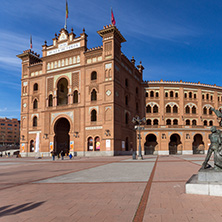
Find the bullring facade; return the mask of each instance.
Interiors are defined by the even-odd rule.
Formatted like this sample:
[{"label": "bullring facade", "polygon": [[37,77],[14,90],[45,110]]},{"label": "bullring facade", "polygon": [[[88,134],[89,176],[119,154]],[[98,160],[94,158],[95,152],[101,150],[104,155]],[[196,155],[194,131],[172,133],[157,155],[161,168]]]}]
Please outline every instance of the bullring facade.
[{"label": "bullring facade", "polygon": [[[123,153],[127,153],[136,148],[136,134],[131,120],[135,115],[144,116],[144,94],[142,84],[142,77],[143,67],[140,63],[137,67],[134,59],[130,60],[121,52],[121,44],[126,41],[120,32],[115,26],[110,25],[97,32],[102,38],[103,42],[102,46],[89,49],[87,47],[87,35],[84,30],[77,38],[72,29],[70,33],[65,29],[61,29],[59,35],[55,34],[52,45],[47,45],[47,41],[42,47],[42,57],[28,49],[18,56],[22,61],[22,79],[21,112],[21,155],[28,156],[34,155],[34,151],[39,152],[43,155],[49,155],[52,150],[59,154],[62,150],[66,153],[70,152],[76,155],[104,155],[111,156]],[[37,148],[35,144],[40,144]]]},{"label": "bullring facade", "polygon": [[146,113],[146,123],[142,135],[142,141],[144,145],[144,149],[143,150],[144,154],[192,154],[203,153],[208,149],[210,141],[208,137],[210,133],[211,126],[219,126],[219,121],[215,113],[210,110],[210,106],[222,111],[222,88],[215,85],[209,85],[198,83],[189,83],[180,81],[178,82],[169,82],[160,80],[162,81],[150,81],[144,83],[146,103],[145,111]]},{"label": "bullring facade", "polygon": [[84,30],[77,38],[72,28],[70,33],[65,29],[61,29],[59,35],[55,34],[52,45],[47,45],[47,41],[42,47],[42,57],[29,49],[18,56],[22,61],[21,120],[21,136],[20,151],[23,156],[33,156],[38,151],[43,155],[48,156],[52,150],[59,154],[62,150],[66,153],[70,152],[76,155],[90,156],[97,155],[111,156],[121,154],[128,154],[137,149],[138,141],[132,120],[134,116],[146,117],[146,123],[142,132],[142,154],[184,154],[203,153],[208,147],[209,141],[208,136],[212,125],[219,126],[216,116],[210,111],[209,107],[222,108],[222,87],[194,83],[155,81],[144,82],[142,78],[144,68],[141,63],[136,66],[134,58],[130,60],[121,52],[121,44],[126,41],[116,26],[110,25],[97,32],[103,39],[102,46],[89,49],[87,47],[87,35]]}]

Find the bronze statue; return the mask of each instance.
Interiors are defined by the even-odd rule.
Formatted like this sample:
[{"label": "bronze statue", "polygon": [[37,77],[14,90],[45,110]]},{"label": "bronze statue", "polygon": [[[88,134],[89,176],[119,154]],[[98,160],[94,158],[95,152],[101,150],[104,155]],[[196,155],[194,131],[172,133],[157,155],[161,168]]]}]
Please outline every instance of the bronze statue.
[{"label": "bronze statue", "polygon": [[215,109],[211,107],[210,106],[210,110],[214,112],[217,116],[219,119],[220,117],[220,125],[222,128],[222,112],[220,112],[220,111]]},{"label": "bronze statue", "polygon": [[209,159],[214,151],[214,169],[217,170],[222,170],[222,138],[221,131],[216,129],[216,127],[214,126],[211,127],[211,132],[212,132],[209,136],[209,138],[211,142],[211,144],[208,150],[207,155],[204,162],[203,161],[202,168],[204,169],[212,167],[208,164]]}]

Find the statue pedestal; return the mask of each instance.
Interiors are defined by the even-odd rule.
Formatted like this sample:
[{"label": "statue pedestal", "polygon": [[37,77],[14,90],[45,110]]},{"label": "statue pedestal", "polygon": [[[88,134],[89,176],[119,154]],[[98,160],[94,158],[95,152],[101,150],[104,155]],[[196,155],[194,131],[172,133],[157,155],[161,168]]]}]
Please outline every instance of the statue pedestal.
[{"label": "statue pedestal", "polygon": [[222,196],[222,171],[216,171],[212,168],[208,168],[210,169],[200,169],[198,173],[199,174],[194,174],[187,182],[185,188],[186,193],[189,194],[209,195],[212,196]]}]

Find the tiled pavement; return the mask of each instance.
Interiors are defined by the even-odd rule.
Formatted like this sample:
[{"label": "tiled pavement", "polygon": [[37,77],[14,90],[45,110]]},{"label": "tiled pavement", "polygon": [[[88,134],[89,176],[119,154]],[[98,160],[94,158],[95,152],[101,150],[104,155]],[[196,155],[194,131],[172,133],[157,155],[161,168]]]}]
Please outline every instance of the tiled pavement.
[{"label": "tiled pavement", "polygon": [[185,194],[185,184],[188,179],[199,170],[200,166],[204,159],[204,155],[187,156],[179,155],[175,156],[145,156],[144,160],[138,161],[132,160],[130,156],[107,157],[95,157],[91,158],[85,157],[77,157],[73,160],[60,160],[52,161],[46,158],[41,159],[29,158],[0,158],[0,221],[42,221],[79,221],[83,222],[94,221],[126,222],[131,221],[173,221],[177,222],[184,221],[218,221],[222,222],[222,197],[214,197]]}]

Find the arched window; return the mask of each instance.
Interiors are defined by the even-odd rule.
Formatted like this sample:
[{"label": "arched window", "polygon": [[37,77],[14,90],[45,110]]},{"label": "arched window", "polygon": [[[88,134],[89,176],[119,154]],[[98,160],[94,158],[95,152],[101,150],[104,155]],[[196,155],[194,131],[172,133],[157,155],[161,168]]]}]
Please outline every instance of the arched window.
[{"label": "arched window", "polygon": [[38,107],[38,102],[36,98],[33,103],[33,109],[37,109]]},{"label": "arched window", "polygon": [[173,91],[170,91],[170,97],[173,97],[174,95]]},{"label": "arched window", "polygon": [[194,99],[196,99],[196,94],[194,94]]},{"label": "arched window", "polygon": [[73,94],[73,103],[78,103],[78,91],[76,89]]},{"label": "arched window", "polygon": [[178,108],[175,104],[173,107],[173,113],[178,113]]},{"label": "arched window", "polygon": [[166,120],[166,125],[171,125],[171,120],[169,119]]},{"label": "arched window", "polygon": [[189,98],[192,98],[192,92],[189,92]]},{"label": "arched window", "polygon": [[38,84],[36,82],[33,87],[34,92],[35,91],[38,91]]},{"label": "arched window", "polygon": [[125,86],[128,87],[128,79],[125,79]]},{"label": "arched window", "polygon": [[209,115],[212,115],[212,111],[213,110],[209,109]]},{"label": "arched window", "polygon": [[128,96],[125,96],[125,105],[128,105]]},{"label": "arched window", "polygon": [[192,114],[196,114],[196,107],[194,105],[192,108]]},{"label": "arched window", "polygon": [[192,120],[192,125],[197,125],[197,124],[196,120]]},{"label": "arched window", "polygon": [[175,95],[176,98],[178,98],[178,92],[176,92]]},{"label": "arched window", "polygon": [[188,106],[186,106],[185,111],[185,113],[190,113],[190,107]]},{"label": "arched window", "polygon": [[213,100],[213,96],[211,94],[211,100]]},{"label": "arched window", "polygon": [[204,126],[207,126],[207,120],[204,120]]},{"label": "arched window", "polygon": [[97,99],[97,93],[95,89],[93,89],[91,93],[91,101],[96,101]]},{"label": "arched window", "polygon": [[148,97],[148,92],[146,92],[146,97]]},{"label": "arched window", "polygon": [[51,107],[53,106],[53,98],[52,94],[50,94],[48,100],[48,106]]},{"label": "arched window", "polygon": [[152,90],[150,93],[150,97],[154,97],[154,92]]},{"label": "arched window", "polygon": [[203,101],[205,98],[204,93],[202,96]]},{"label": "arched window", "polygon": [[149,104],[146,108],[146,112],[149,113],[151,113],[151,106]]},{"label": "arched window", "polygon": [[158,125],[158,121],[159,120],[155,119],[154,118],[153,125]]},{"label": "arched window", "polygon": [[96,80],[97,78],[97,72],[95,71],[94,70],[91,74],[91,80]]},{"label": "arched window", "polygon": [[209,126],[213,126],[213,121],[211,121],[213,120],[209,121]]},{"label": "arched window", "polygon": [[159,96],[159,93],[157,91],[156,93],[156,98],[160,97]]},{"label": "arched window", "polygon": [[190,119],[186,120],[186,125],[190,125],[190,120],[188,120]]},{"label": "arched window", "polygon": [[171,113],[171,109],[170,105],[167,105],[166,109],[166,113]]},{"label": "arched window", "polygon": [[33,127],[36,127],[37,125],[37,118],[38,117],[34,116],[33,121]]},{"label": "arched window", "polygon": [[209,100],[209,94],[206,94],[206,99]]},{"label": "arched window", "polygon": [[129,114],[127,113],[125,113],[125,124],[128,124],[129,122]]},{"label": "arched window", "polygon": [[166,92],[165,95],[166,99],[168,96],[168,92]]},{"label": "arched window", "polygon": [[149,118],[146,122],[147,125],[151,125],[151,120]]},{"label": "arched window", "polygon": [[158,106],[156,105],[154,105],[153,109],[153,113],[158,113]]},{"label": "arched window", "polygon": [[187,98],[187,93],[185,93],[184,96],[184,98]]},{"label": "arched window", "polygon": [[178,120],[176,119],[173,120],[173,125],[178,125]]},{"label": "arched window", "polygon": [[203,114],[205,114],[206,116],[207,112],[207,108],[205,106],[203,109]]},{"label": "arched window", "polygon": [[138,87],[136,87],[136,93],[138,96],[139,90],[138,92]]},{"label": "arched window", "polygon": [[57,86],[57,105],[63,105],[68,104],[68,82],[66,78],[61,78],[58,83]]},{"label": "arched window", "polygon": [[96,110],[93,109],[91,112],[91,121],[93,122],[97,121],[97,114]]}]

